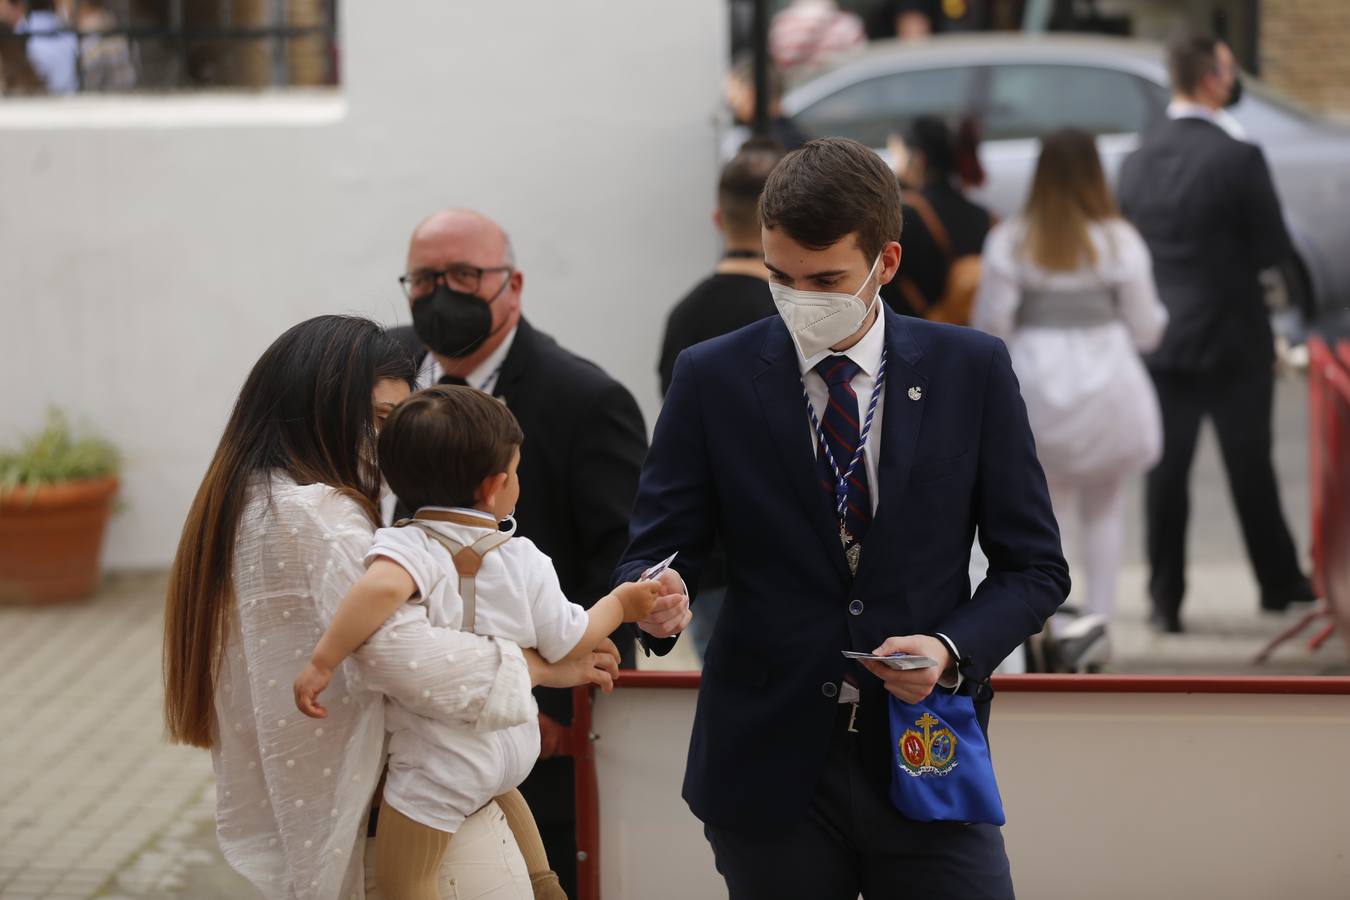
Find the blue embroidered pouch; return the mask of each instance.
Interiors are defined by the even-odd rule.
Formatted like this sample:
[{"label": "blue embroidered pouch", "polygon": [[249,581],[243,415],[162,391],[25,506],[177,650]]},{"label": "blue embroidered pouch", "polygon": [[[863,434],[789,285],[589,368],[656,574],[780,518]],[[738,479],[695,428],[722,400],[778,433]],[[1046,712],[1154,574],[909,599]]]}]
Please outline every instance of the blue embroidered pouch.
[{"label": "blue embroidered pouch", "polygon": [[950,694],[937,689],[919,704],[907,704],[889,695],[892,764],[891,799],[896,809],[909,819],[922,822],[947,821],[1004,825],[1005,818],[988,745],[976,717],[973,700],[968,696]]}]

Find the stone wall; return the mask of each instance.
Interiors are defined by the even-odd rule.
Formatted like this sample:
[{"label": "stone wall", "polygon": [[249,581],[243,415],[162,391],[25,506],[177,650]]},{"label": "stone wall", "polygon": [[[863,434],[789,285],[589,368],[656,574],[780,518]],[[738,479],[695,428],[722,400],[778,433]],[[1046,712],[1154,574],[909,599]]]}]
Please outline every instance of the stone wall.
[{"label": "stone wall", "polygon": [[1345,0],[1263,0],[1260,9],[1261,80],[1318,111],[1342,117],[1350,117],[1350,3]]}]

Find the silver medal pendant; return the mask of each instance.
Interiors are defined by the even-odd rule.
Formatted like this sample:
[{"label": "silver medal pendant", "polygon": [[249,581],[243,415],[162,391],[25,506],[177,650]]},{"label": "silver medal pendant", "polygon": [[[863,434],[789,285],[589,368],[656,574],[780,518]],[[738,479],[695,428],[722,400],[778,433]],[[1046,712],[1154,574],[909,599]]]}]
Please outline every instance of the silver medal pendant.
[{"label": "silver medal pendant", "polygon": [[848,532],[845,526],[841,524],[839,536],[851,574],[856,576],[860,561],[861,547]]}]

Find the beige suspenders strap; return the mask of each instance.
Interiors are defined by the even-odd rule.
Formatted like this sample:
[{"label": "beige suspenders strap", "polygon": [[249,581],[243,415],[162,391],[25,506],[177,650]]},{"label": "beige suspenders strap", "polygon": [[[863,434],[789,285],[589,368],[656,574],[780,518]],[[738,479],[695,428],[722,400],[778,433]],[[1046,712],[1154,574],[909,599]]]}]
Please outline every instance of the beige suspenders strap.
[{"label": "beige suspenders strap", "polygon": [[407,523],[416,526],[443,546],[450,553],[459,577],[459,585],[463,608],[461,630],[471,632],[475,630],[476,594],[475,579],[486,554],[499,547],[511,538],[512,534],[507,532],[494,532],[486,535],[470,545],[463,545],[439,532],[424,522],[413,520]]}]

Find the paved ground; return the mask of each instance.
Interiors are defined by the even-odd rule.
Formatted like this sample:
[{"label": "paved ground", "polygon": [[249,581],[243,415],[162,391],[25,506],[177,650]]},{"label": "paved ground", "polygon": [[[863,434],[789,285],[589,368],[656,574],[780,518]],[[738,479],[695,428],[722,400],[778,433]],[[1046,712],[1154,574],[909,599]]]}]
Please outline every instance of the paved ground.
[{"label": "paved ground", "polygon": [[[251,897],[253,892],[222,862],[214,840],[212,817],[214,798],[209,754],[165,744],[160,717],[160,638],[163,574],[122,575],[109,578],[99,596],[87,604],[49,609],[0,608],[0,898],[129,898],[215,900]],[[1291,643],[1263,670],[1250,664],[1256,649],[1291,618],[1260,616],[1212,439],[1207,439],[1196,468],[1191,581],[1195,588],[1186,605],[1187,636],[1156,637],[1145,626],[1137,501],[1133,503],[1127,566],[1122,574],[1114,669],[1127,672],[1326,673],[1350,671],[1344,646],[1335,643],[1313,656]],[[1303,382],[1290,380],[1279,386],[1277,459],[1287,511],[1303,550],[1307,549],[1306,418]],[[693,660],[684,649],[659,662],[663,668],[689,668]]]}]

